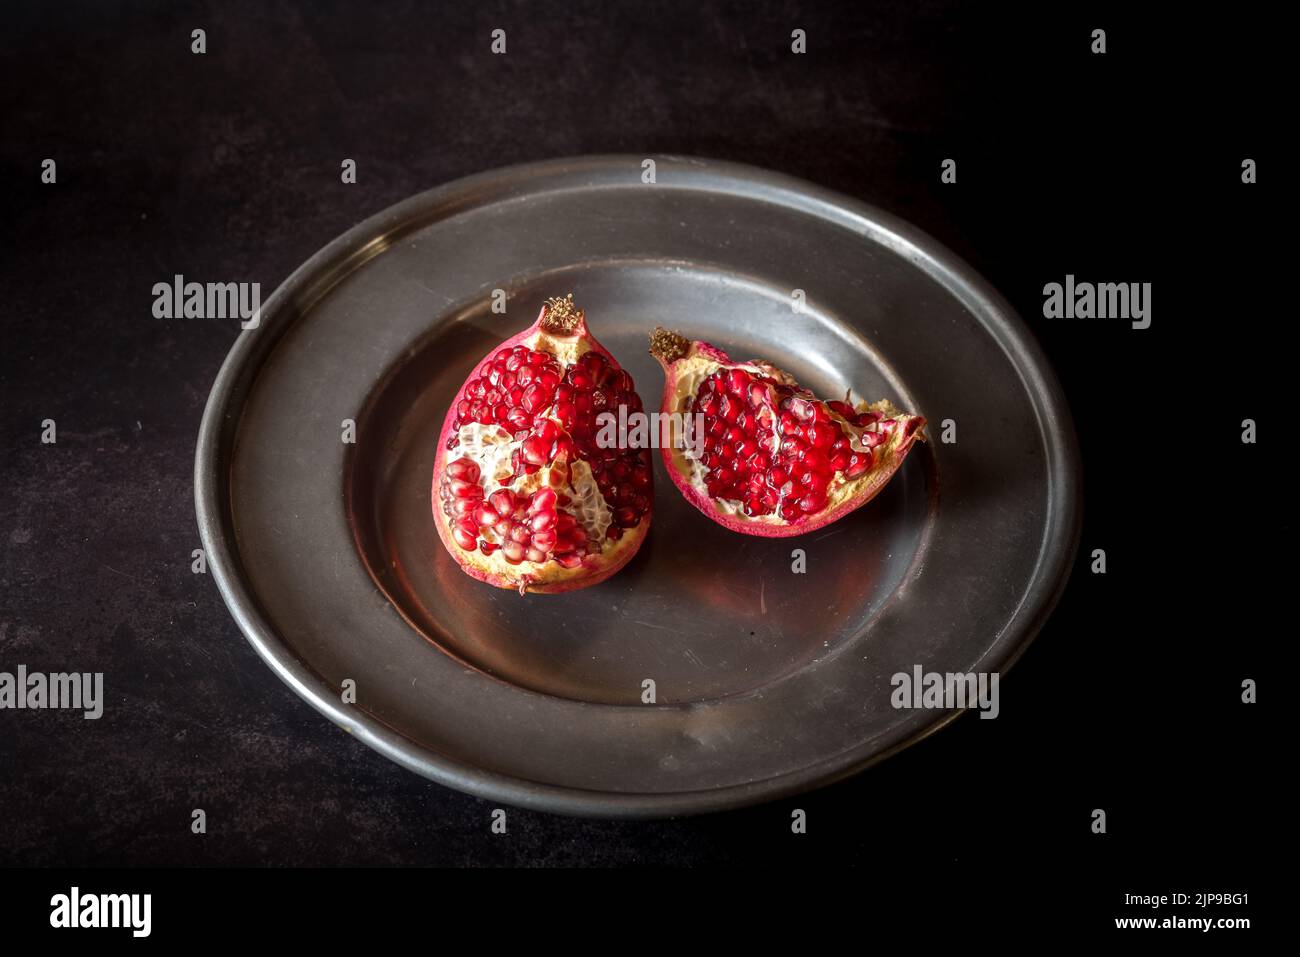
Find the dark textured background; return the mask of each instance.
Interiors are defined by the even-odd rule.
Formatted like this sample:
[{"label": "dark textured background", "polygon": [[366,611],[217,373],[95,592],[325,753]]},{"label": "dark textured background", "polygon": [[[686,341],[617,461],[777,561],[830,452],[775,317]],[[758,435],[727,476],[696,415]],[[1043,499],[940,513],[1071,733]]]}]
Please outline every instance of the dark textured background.
[{"label": "dark textured background", "polygon": [[[1016,15],[975,4],[416,3],[26,4],[6,10],[1,91],[4,222],[0,450],[0,669],[105,671],[108,702],[101,721],[59,712],[0,712],[0,864],[513,864],[769,862],[922,863],[977,879],[994,867],[1033,877],[1041,869],[1132,876],[1154,866],[1235,888],[1247,882],[1269,831],[1276,774],[1265,732],[1284,692],[1268,606],[1284,584],[1263,550],[1292,527],[1268,505],[1279,488],[1266,460],[1284,428],[1274,417],[1285,358],[1273,286],[1282,262],[1261,232],[1285,170],[1269,124],[1279,30],[1261,19],[1145,24],[1098,5]],[[515,810],[506,838],[488,834],[490,805],[401,771],[324,720],[276,679],[242,638],[208,577],[191,575],[193,446],[207,391],[237,331],[233,322],[153,319],[151,284],[171,277],[262,282],[265,292],[344,228],[416,191],[501,164],[587,152],[689,153],[766,165],[860,197],[909,219],[955,249],[1015,302],[1050,354],[1074,406],[1087,467],[1084,551],[1107,549],[1110,574],[1092,576],[1083,560],[1055,617],[1005,682],[999,721],[964,719],[859,777],[797,800],[725,815],[658,823],[586,822]],[[1070,272],[1085,280],[1153,282],[1153,326],[1041,319],[1041,286]],[[1261,679],[1263,704],[1240,705],[1239,682]],[[1261,446],[1240,445],[1239,421],[1260,420]],[[792,806],[809,811],[809,835],[789,835]],[[1108,809],[1110,834],[1089,834],[1091,808]],[[1239,183],[1243,157],[1260,161],[1260,185]],[[210,833],[190,835],[190,808],[206,808]],[[1088,53],[1092,27],[1109,30],[1107,55]],[[489,32],[507,29],[509,54],[489,55]],[[359,183],[339,184],[341,158],[358,160]],[[58,185],[39,184],[42,158],[58,160]],[[58,421],[58,445],[39,444],[41,419]],[[792,28],[808,30],[809,53],[789,53]],[[940,185],[939,165],[958,159],[958,185]],[[190,54],[192,28],[207,29],[208,53]]]}]

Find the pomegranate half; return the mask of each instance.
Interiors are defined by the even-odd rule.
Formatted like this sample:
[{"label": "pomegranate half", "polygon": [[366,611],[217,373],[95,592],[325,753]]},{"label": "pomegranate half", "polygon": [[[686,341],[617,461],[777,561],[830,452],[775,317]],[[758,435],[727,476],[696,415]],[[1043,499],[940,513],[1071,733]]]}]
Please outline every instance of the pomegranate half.
[{"label": "pomegranate half", "polygon": [[587,330],[584,313],[574,307],[571,296],[546,300],[534,325],[509,339],[477,366],[457,394],[443,426],[434,463],[432,501],[436,528],[446,548],[468,575],[496,586],[525,592],[556,593],[594,585],[620,570],[639,549],[651,523],[652,468],[648,450],[600,448],[598,415],[626,407],[628,414],[644,409],[631,378]]},{"label": "pomegranate half", "polygon": [[873,404],[820,400],[786,373],[765,361],[736,362],[719,348],[658,327],[651,336],[651,352],[665,369],[665,384],[660,412],[677,413],[702,423],[703,435],[688,432],[661,443],[664,465],[679,490],[706,516],[734,531],[757,536],[786,537],[812,532],[864,505],[886,485],[918,438],[924,440],[924,417],[899,411],[885,399]]}]

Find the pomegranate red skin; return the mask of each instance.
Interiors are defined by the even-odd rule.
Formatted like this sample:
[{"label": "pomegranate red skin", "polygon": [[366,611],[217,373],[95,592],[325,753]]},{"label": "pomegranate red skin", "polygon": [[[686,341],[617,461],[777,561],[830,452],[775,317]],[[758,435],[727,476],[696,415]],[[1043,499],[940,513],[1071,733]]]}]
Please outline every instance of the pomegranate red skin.
[{"label": "pomegranate red skin", "polygon": [[[687,501],[716,523],[736,532],[752,536],[782,538],[799,536],[821,529],[865,505],[887,485],[917,440],[924,440],[925,417],[906,415],[899,422],[900,436],[887,459],[859,479],[860,484],[852,496],[832,507],[804,516],[802,520],[790,523],[758,521],[742,514],[731,514],[720,510],[705,491],[696,487],[673,461],[673,449],[665,443],[661,448],[661,458],[668,475]],[[680,397],[677,370],[680,362],[687,358],[702,358],[720,368],[754,365],[752,363],[738,363],[723,350],[705,341],[687,341],[678,336],[677,349],[685,342],[686,354],[673,358],[672,347],[665,351],[658,339],[666,330],[657,330],[652,337],[651,354],[658,360],[665,373],[665,382],[660,405],[661,413],[668,414],[677,410]],[[785,375],[773,367],[772,372]]]},{"label": "pomegranate red skin", "polygon": [[[447,449],[448,440],[455,434],[456,406],[454,401],[449,409],[438,438],[431,488],[431,506],[438,535],[447,551],[468,576],[495,587],[517,590],[521,593],[557,594],[584,588],[603,582],[623,568],[637,553],[649,530],[651,514],[648,510],[637,526],[626,530],[611,554],[587,554],[576,569],[554,570],[554,578],[522,578],[496,573],[471,560],[481,554],[464,550],[455,542],[450,525],[439,500],[439,486],[448,462],[458,454]],[[583,313],[578,312],[576,324],[568,335],[563,336],[551,331],[546,332],[553,340],[585,341],[586,351],[598,353],[616,367],[620,367],[616,360],[588,331]],[[488,356],[530,341],[537,335],[548,315],[548,306],[544,305],[532,325],[496,346]],[[483,360],[479,360],[457,392],[458,397],[474,377]]]}]

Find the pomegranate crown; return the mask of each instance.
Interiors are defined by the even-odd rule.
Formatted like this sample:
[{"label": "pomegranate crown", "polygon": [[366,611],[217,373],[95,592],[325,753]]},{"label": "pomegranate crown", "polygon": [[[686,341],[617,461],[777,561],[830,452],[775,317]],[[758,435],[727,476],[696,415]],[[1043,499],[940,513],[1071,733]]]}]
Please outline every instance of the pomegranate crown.
[{"label": "pomegranate crown", "polygon": [[668,330],[662,327],[656,327],[650,336],[650,353],[662,362],[670,364],[688,355],[690,350],[690,342],[679,333]]},{"label": "pomegranate crown", "polygon": [[573,300],[573,295],[570,291],[565,297],[553,297],[546,299],[544,304],[545,314],[541,321],[542,327],[550,332],[565,335],[573,334],[582,323],[584,318],[584,311],[575,307]]}]

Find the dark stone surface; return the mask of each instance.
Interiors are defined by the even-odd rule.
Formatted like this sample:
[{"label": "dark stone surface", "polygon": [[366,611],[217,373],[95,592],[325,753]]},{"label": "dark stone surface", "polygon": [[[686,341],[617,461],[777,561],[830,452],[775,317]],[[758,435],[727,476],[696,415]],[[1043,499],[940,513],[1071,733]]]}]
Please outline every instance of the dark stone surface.
[{"label": "dark stone surface", "polygon": [[[506,864],[934,861],[936,866],[1033,868],[1046,861],[1089,870],[1145,861],[1248,865],[1268,819],[1267,707],[1238,704],[1242,677],[1267,678],[1274,665],[1266,597],[1281,593],[1281,570],[1253,558],[1269,543],[1270,443],[1280,442],[1278,322],[1269,287],[1282,262],[1260,231],[1283,166],[1266,119],[1277,66],[1262,26],[1142,24],[1102,7],[1013,16],[976,4],[506,4],[33,5],[6,13],[1,101],[4,221],[0,442],[0,669],[104,671],[108,704],[99,722],[70,713],[0,711],[0,864]],[[662,823],[599,823],[512,811],[507,837],[488,834],[490,805],[403,772],[323,720],[268,672],[238,632],[209,578],[193,575],[192,449],[207,391],[237,330],[232,322],[153,319],[151,285],[172,276],[274,285],[344,228],[418,190],[504,163],[588,152],[689,153],[763,164],[863,198],[910,219],[956,249],[1018,305],[1052,357],[1075,407],[1087,467],[1084,549],[1107,548],[1110,574],[1094,577],[1083,560],[1058,613],[1003,686],[1002,717],[992,723],[968,718],[859,777],[797,800],[731,814]],[[1154,327],[1042,320],[1041,286],[1070,272],[1099,281],[1152,281]],[[1112,834],[1104,845],[1087,832],[1091,808],[1109,808]],[[1242,417],[1260,419],[1263,445],[1239,444]],[[1261,185],[1240,185],[1242,157],[1260,160]],[[809,811],[810,834],[790,837],[790,808]],[[1110,53],[1091,56],[1088,32],[1107,26]],[[958,185],[940,185],[939,162],[958,158]],[[508,30],[507,56],[487,52],[494,27]],[[209,834],[190,835],[191,808],[207,810]],[[357,159],[359,183],[339,184],[342,158]],[[808,54],[789,53],[792,28],[808,30]],[[58,160],[57,185],[39,183],[42,158]],[[190,53],[190,30],[207,29],[207,54]],[[57,421],[58,444],[39,443],[44,418]]]}]

